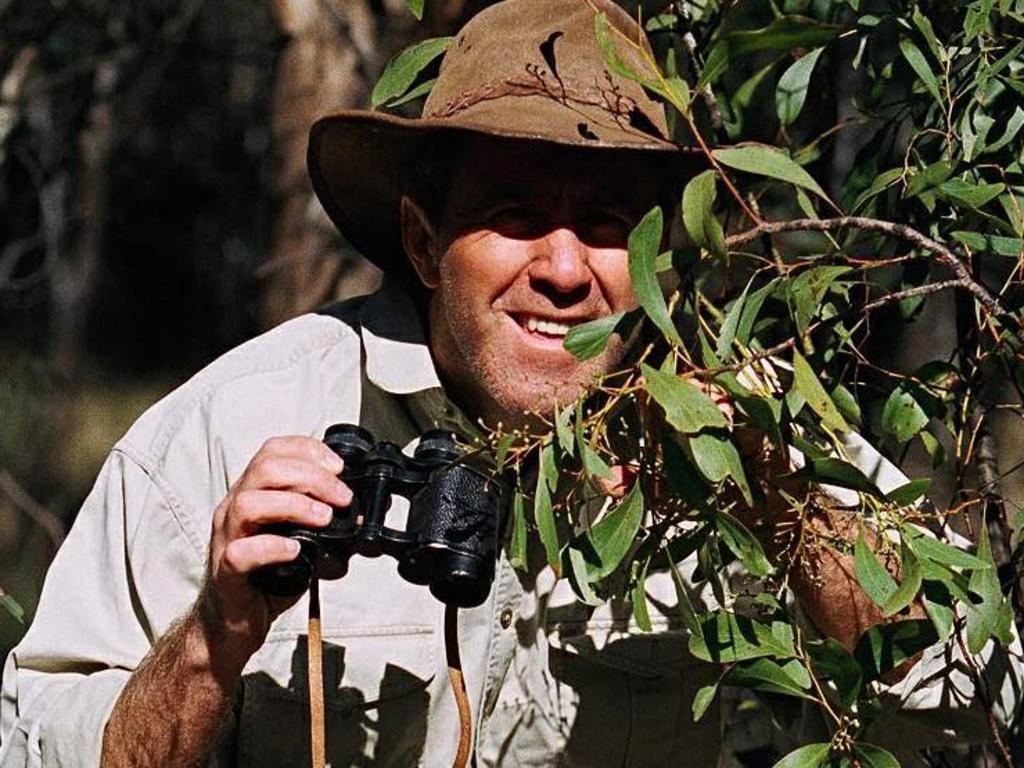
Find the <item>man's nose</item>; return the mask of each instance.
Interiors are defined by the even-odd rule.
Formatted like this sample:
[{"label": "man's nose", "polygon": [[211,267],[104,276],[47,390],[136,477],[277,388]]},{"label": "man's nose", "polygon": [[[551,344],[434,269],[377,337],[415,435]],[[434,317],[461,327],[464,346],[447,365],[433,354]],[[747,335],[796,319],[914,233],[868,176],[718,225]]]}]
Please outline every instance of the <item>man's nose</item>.
[{"label": "man's nose", "polygon": [[536,243],[536,253],[529,269],[530,278],[537,288],[547,293],[555,293],[571,300],[578,300],[587,295],[593,275],[590,269],[588,250],[586,246],[571,229],[559,228],[548,233]]}]

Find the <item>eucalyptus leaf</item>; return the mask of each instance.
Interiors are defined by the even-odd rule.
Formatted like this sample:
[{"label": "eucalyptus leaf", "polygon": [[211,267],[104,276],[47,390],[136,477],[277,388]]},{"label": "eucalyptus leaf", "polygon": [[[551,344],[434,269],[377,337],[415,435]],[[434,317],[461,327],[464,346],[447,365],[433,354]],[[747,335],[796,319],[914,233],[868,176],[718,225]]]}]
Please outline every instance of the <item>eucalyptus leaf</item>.
[{"label": "eucalyptus leaf", "polygon": [[514,568],[522,570],[527,566],[527,526],[524,496],[521,489],[517,488],[513,497],[512,512],[512,532],[509,545],[509,562]]},{"label": "eucalyptus leaf", "polygon": [[417,20],[422,20],[425,4],[425,0],[407,0],[407,4],[411,12]]},{"label": "eucalyptus leaf", "polygon": [[406,93],[423,70],[446,51],[453,37],[441,37],[426,40],[404,49],[390,61],[373,89],[371,96],[371,106],[377,108],[401,97]]},{"label": "eucalyptus leaf", "polygon": [[735,665],[721,678],[720,683],[742,687],[748,689],[814,700],[813,696],[805,689],[809,686],[803,686],[784,670],[782,666],[768,658],[760,658]]},{"label": "eucalyptus leaf", "polygon": [[592,549],[596,560],[588,560],[588,570],[591,581],[597,581],[609,575],[616,569],[632,547],[642,519],[644,508],[644,500],[639,481],[635,482],[627,495],[608,511],[593,525],[584,534]]},{"label": "eucalyptus leaf", "polygon": [[663,233],[663,216],[660,207],[656,207],[647,213],[631,232],[628,239],[628,268],[634,292],[645,313],[668,340],[679,346],[683,343],[670,316],[656,273],[656,262]]},{"label": "eucalyptus leaf", "polygon": [[692,713],[694,722],[699,721],[703,716],[714,699],[717,692],[717,684],[709,684],[701,687],[695,694],[692,705]]},{"label": "eucalyptus leaf", "polygon": [[679,432],[686,434],[693,434],[710,427],[723,428],[728,427],[728,421],[718,406],[698,387],[680,376],[659,371],[643,363],[641,367],[644,378],[644,388],[663,409],[668,423]]},{"label": "eucalyptus leaf", "polygon": [[750,143],[713,150],[712,154],[720,163],[740,171],[768,177],[791,183],[815,193],[827,201],[828,197],[818,183],[799,165],[783,151],[768,145]]},{"label": "eucalyptus leaf", "polygon": [[907,388],[900,386],[891,393],[882,409],[881,424],[882,431],[898,443],[905,443],[923,430],[928,423],[928,416],[913,395]]},{"label": "eucalyptus leaf", "polygon": [[796,389],[803,397],[807,403],[822,419],[823,424],[832,430],[844,432],[849,431],[849,427],[831,398],[819,380],[817,375],[806,360],[798,351],[794,350],[793,355],[794,385]]},{"label": "eucalyptus leaf", "polygon": [[864,591],[873,602],[880,607],[884,606],[897,590],[897,586],[892,577],[878,561],[872,549],[865,536],[863,529],[860,529],[855,545],[855,574],[857,579]]},{"label": "eucalyptus leaf", "polygon": [[802,56],[787,68],[779,80],[776,89],[776,109],[780,122],[784,125],[790,125],[796,120],[803,108],[811,75],[818,60],[824,49],[819,47]]},{"label": "eucalyptus leaf", "polygon": [[572,326],[565,338],[563,346],[579,360],[588,360],[600,354],[605,350],[609,338],[626,313],[618,312],[603,316],[594,320]]},{"label": "eucalyptus leaf", "polygon": [[910,40],[905,38],[900,41],[899,47],[903,56],[937,102],[941,104],[942,100],[937,79],[921,50]]},{"label": "eucalyptus leaf", "polygon": [[913,551],[904,545],[902,549],[901,568],[901,582],[894,592],[887,598],[882,606],[884,616],[889,617],[901,612],[908,607],[917,595],[921,587],[922,581],[921,569],[918,560]]},{"label": "eucalyptus leaf", "polygon": [[880,747],[862,742],[857,742],[854,746],[854,753],[859,760],[863,768],[900,768],[900,764],[896,758],[888,751]]},{"label": "eucalyptus leaf", "polygon": [[801,747],[789,753],[780,760],[774,764],[773,768],[817,768],[824,765],[828,760],[831,745],[827,743],[813,743]]},{"label": "eucalyptus leaf", "polygon": [[715,524],[720,535],[725,543],[740,560],[751,574],[758,577],[768,576],[774,572],[774,567],[768,559],[761,544],[742,522],[726,512],[720,510],[715,515]]},{"label": "eucalyptus leaf", "polygon": [[690,652],[699,659],[716,663],[734,662],[763,657],[786,659],[794,657],[796,652],[791,637],[780,637],[773,633],[772,627],[747,617],[721,611],[698,616],[700,632],[691,634],[689,641]]},{"label": "eucalyptus leaf", "polygon": [[864,680],[865,684],[873,681],[935,643],[939,637],[930,620],[921,619],[874,625],[864,632],[858,641],[853,654],[860,664],[865,676]]},{"label": "eucalyptus leaf", "polygon": [[557,483],[557,470],[553,443],[549,442],[542,447],[534,501],[534,518],[538,529],[538,533],[545,550],[548,563],[558,576],[561,572],[561,564],[558,535],[552,505],[551,492]]}]

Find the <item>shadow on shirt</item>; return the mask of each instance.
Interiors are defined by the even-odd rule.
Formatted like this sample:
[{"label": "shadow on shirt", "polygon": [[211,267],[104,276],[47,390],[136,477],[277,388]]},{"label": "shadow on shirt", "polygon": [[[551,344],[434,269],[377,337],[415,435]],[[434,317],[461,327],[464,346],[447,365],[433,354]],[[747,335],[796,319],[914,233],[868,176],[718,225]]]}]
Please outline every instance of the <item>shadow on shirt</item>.
[{"label": "shadow on shirt", "polygon": [[[395,664],[386,663],[376,698],[368,702],[364,689],[339,684],[345,677],[346,646],[324,642],[326,751],[328,763],[333,766],[408,766],[418,764],[424,752],[429,699],[426,687],[430,682]],[[234,746],[234,763],[241,766],[297,766],[310,764],[310,723],[307,667],[308,662],[307,637],[301,636],[292,656],[290,681],[283,686],[264,671],[244,675],[240,702],[237,709],[238,725]]]}]

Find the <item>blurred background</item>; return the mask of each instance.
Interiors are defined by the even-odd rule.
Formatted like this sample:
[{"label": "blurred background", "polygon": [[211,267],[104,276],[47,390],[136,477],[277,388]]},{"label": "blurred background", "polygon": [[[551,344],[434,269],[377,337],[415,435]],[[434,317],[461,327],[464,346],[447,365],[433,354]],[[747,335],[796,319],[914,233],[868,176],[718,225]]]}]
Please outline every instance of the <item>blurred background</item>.
[{"label": "blurred background", "polygon": [[[418,23],[403,0],[226,0],[211,4],[193,0],[0,0],[0,586],[31,615],[49,561],[89,489],[108,450],[142,411],[217,355],[251,336],[336,297],[369,292],[380,280],[376,270],[343,243],[313,197],[305,171],[306,132],[316,116],[335,109],[367,106],[373,85],[391,55],[415,40],[449,33],[486,2],[435,0]],[[0,659],[13,646],[25,628],[0,611]]]},{"label": "blurred background", "polygon": [[[424,21],[416,22],[404,0],[78,0],[0,0],[0,587],[25,609],[24,625],[0,610],[0,660],[16,644],[31,617],[46,569],[112,445],[143,410],[230,346],[332,299],[371,291],[380,275],[338,237],[312,195],[304,167],[308,127],[316,116],[335,109],[368,106],[371,89],[390,57],[415,40],[450,34],[488,0],[428,0]],[[952,296],[937,296],[912,323],[899,323],[872,343],[872,359],[907,370],[948,353],[957,345]],[[1024,504],[1022,427],[1009,414],[994,421],[1005,476],[1002,489],[1013,510]],[[836,190],[872,133],[852,127],[814,163],[812,171],[830,191]],[[809,93],[807,121],[846,119],[842,109],[861,85],[848,66],[829,77],[827,93]],[[770,98],[750,104],[743,136],[771,141],[776,107]],[[905,468],[933,474],[927,456],[919,450],[904,452]],[[946,498],[955,480],[949,471],[932,487]]]}]

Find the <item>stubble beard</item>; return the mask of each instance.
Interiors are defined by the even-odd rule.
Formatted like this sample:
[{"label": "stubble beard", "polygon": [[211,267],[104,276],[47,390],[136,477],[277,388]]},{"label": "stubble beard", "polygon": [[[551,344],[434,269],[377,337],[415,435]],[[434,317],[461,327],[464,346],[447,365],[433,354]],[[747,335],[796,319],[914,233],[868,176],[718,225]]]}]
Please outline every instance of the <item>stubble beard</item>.
[{"label": "stubble beard", "polygon": [[500,327],[505,321],[502,314],[492,310],[482,313],[482,320],[475,317],[478,313],[469,303],[442,289],[431,304],[431,339],[438,368],[446,385],[472,419],[480,419],[488,428],[511,428],[536,426],[539,414],[549,417],[556,408],[570,403],[604,376],[613,371],[624,357],[628,345],[617,335],[612,336],[604,352],[589,360],[551,366],[535,360],[523,362],[513,358],[503,346],[506,329]]}]

